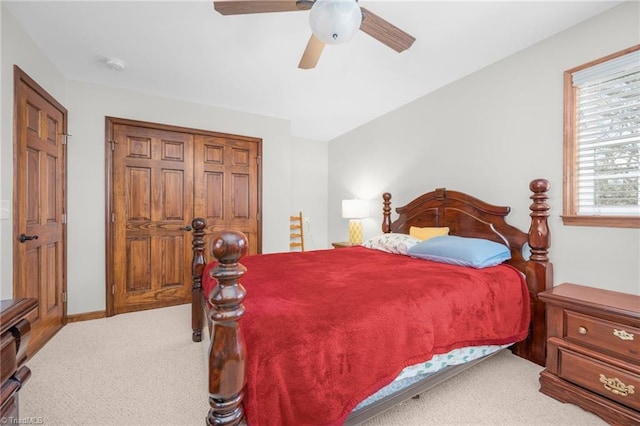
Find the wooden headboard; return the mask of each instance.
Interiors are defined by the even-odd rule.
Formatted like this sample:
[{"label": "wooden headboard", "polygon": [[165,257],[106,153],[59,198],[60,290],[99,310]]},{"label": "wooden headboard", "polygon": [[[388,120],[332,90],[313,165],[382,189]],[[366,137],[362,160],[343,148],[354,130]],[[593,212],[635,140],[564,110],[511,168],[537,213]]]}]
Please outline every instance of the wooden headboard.
[{"label": "wooden headboard", "polygon": [[[461,192],[439,188],[434,191],[423,194],[406,205],[395,209],[398,217],[395,221],[391,222],[391,193],[383,193],[383,217],[382,230],[386,233],[392,232],[408,234],[411,226],[420,227],[450,227],[449,235],[487,239],[509,246],[513,258],[508,262],[525,273],[526,265],[526,248],[533,247],[530,243],[530,234],[519,229],[507,223],[505,218],[510,212],[510,207],[493,205]],[[548,250],[549,246],[546,220],[548,208],[546,192],[549,187],[548,181],[541,179],[531,181],[530,188],[533,192],[532,219],[534,210],[536,214],[542,213],[541,219],[544,219],[544,227],[546,231],[546,242],[537,242],[536,247]]]}]

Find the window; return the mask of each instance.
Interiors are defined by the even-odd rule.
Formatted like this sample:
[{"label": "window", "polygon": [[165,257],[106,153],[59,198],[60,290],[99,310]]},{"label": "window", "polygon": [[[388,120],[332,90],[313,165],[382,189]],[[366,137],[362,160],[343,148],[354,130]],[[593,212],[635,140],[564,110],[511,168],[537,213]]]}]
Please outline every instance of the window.
[{"label": "window", "polygon": [[630,48],[567,71],[564,75],[564,139],[564,191],[563,222],[567,225],[626,227],[640,228],[640,44]]}]

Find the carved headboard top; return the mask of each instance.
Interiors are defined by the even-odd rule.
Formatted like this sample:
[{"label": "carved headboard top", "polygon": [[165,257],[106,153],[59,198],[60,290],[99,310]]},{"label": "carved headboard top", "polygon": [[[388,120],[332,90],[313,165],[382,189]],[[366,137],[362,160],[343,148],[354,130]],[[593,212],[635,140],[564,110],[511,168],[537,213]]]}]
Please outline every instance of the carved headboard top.
[{"label": "carved headboard top", "polygon": [[439,188],[434,191],[423,194],[404,206],[394,209],[399,217],[391,223],[391,193],[383,193],[383,219],[382,230],[386,233],[392,232],[408,234],[411,226],[422,227],[450,227],[449,235],[487,239],[510,246],[512,254],[512,259],[510,263],[522,270],[526,260],[522,255],[522,248],[528,241],[528,233],[508,224],[504,218],[510,213],[510,207],[493,205],[461,192]]}]

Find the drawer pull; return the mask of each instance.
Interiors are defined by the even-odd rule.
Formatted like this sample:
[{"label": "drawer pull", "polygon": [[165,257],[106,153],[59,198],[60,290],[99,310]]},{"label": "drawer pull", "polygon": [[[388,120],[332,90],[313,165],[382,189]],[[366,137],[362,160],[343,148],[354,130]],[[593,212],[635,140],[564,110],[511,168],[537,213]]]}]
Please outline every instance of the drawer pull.
[{"label": "drawer pull", "polygon": [[611,392],[616,395],[622,396],[626,396],[635,393],[635,387],[632,385],[626,385],[617,378],[608,378],[604,375],[600,373],[599,380],[603,384],[605,389]]},{"label": "drawer pull", "polygon": [[633,341],[634,339],[634,334],[629,333],[624,330],[620,330],[614,329],[613,335],[614,333],[614,335],[622,340],[626,340]]},{"label": "drawer pull", "polygon": [[585,327],[581,326],[579,327],[578,328],[578,333],[582,335],[586,335],[587,333],[587,329]]}]

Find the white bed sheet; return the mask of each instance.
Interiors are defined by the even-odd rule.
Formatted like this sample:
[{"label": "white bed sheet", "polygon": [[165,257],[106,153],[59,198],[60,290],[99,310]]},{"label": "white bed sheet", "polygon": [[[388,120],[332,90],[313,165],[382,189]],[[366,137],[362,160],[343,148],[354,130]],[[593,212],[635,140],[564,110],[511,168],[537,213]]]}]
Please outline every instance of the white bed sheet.
[{"label": "white bed sheet", "polygon": [[501,350],[511,345],[489,345],[465,347],[453,350],[447,353],[435,355],[433,358],[426,362],[404,368],[395,380],[388,385],[378,391],[363,401],[355,407],[354,411],[366,406],[383,398],[421,379],[426,375],[437,372],[448,366],[463,364],[483,357]]}]

